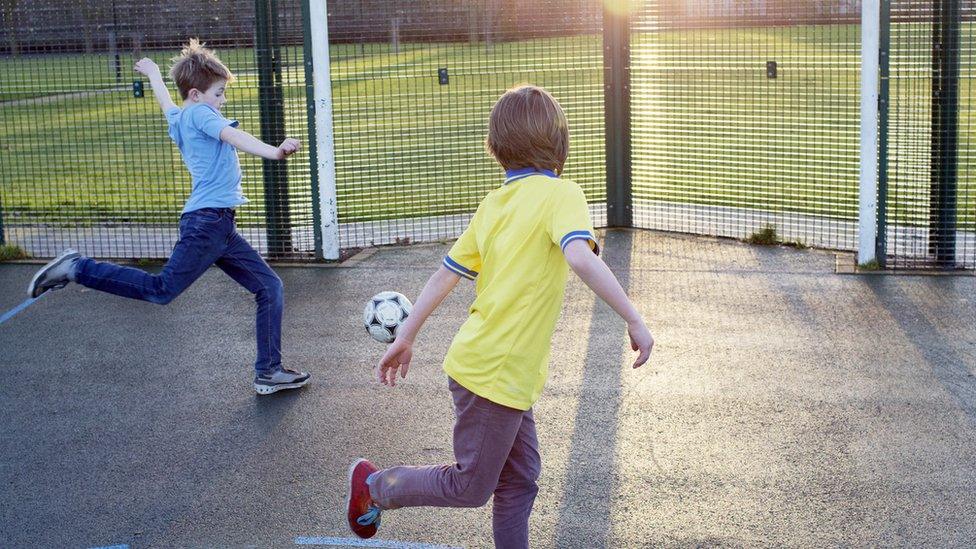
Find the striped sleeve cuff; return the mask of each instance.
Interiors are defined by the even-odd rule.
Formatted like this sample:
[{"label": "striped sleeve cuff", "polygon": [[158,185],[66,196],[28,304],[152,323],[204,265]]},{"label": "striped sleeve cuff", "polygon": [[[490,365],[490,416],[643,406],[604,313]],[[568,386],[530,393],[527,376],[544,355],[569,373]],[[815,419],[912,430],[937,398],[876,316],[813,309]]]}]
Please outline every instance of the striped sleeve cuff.
[{"label": "striped sleeve cuff", "polygon": [[579,231],[572,231],[563,236],[560,242],[560,247],[563,252],[570,241],[577,240],[587,240],[591,242],[593,251],[598,256],[600,252],[600,248],[593,234],[589,231],[585,230]]},{"label": "striped sleeve cuff", "polygon": [[449,255],[444,257],[443,264],[446,268],[459,275],[470,280],[475,280],[479,273],[475,271],[468,269],[452,259]]}]

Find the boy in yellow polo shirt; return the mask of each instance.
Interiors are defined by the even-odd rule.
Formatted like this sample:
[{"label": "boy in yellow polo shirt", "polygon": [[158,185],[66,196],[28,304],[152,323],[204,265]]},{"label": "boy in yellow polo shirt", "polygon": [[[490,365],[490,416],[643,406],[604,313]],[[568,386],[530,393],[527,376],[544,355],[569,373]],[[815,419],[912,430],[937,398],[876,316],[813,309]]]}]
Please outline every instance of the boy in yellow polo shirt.
[{"label": "boy in yellow polo shirt", "polygon": [[363,458],[353,463],[349,471],[350,487],[347,515],[351,529],[360,537],[372,537],[379,526],[380,511],[409,506],[479,507],[494,494],[493,529],[496,548],[528,548],[528,520],[535,497],[541,465],[532,410],[547,377],[551,337],[560,311],[569,267],[626,321],[633,349],[640,352],[633,368],[646,363],[653,345],[653,337],[610,270],[599,257],[585,196],[577,183],[559,178],[569,149],[568,122],[558,102],[546,90],[533,86],[519,86],[503,94],[491,111],[486,149],[506,170],[505,183],[485,196],[469,225],[424,288],[397,337],[379,363],[376,374],[381,382],[394,387],[398,373],[405,378],[412,358],[412,344],[422,324],[462,278],[476,280],[476,296],[468,318],[455,337],[444,361],[455,406],[454,448],[456,463],[422,467],[404,466],[381,470]]}]

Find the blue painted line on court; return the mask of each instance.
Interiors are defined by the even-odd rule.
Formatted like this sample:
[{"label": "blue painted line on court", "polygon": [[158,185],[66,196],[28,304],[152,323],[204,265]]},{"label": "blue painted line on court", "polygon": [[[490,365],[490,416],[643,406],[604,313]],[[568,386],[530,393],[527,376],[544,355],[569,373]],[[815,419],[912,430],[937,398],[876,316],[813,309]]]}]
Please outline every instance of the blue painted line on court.
[{"label": "blue painted line on court", "polygon": [[406,542],[391,540],[381,540],[350,538],[324,537],[296,537],[294,541],[296,545],[323,546],[356,547],[364,547],[390,549],[464,549],[458,547],[420,543]]},{"label": "blue painted line on court", "polygon": [[6,322],[48,293],[51,292],[46,292],[35,298],[29,298],[27,299],[19,305],[4,313],[0,318],[0,326]]}]

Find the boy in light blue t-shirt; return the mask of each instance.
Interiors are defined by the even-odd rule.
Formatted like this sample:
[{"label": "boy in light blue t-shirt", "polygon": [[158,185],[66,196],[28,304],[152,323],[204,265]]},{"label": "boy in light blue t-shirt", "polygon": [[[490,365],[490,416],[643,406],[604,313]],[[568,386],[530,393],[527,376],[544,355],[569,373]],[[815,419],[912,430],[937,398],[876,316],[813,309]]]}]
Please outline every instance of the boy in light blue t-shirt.
[{"label": "boy in light blue t-shirt", "polygon": [[280,347],[283,304],[283,287],[280,279],[262,258],[236,230],[235,208],[248,202],[242,191],[238,150],[272,160],[282,160],[301,148],[298,140],[287,138],[277,147],[266,144],[238,128],[238,122],[222,117],[220,110],[226,101],[224,90],[235,77],[212,52],[194,39],[181,51],[170,72],[184,102],[181,108],[174,104],[156,63],[146,57],[135,64],[135,70],[149,77],[154,94],[168,122],[170,136],[179,149],[192,178],[192,190],[181,214],[178,241],[160,274],[151,274],[141,270],[93,260],[68,249],[36,273],[29,286],[29,294],[35,298],[48,290],[60,288],[72,282],[116,295],[163,304],[169,303],[214,264],[255,295],[257,306],[256,322],[257,354],[254,388],[261,395],[305,385],[310,375],[282,367]]}]

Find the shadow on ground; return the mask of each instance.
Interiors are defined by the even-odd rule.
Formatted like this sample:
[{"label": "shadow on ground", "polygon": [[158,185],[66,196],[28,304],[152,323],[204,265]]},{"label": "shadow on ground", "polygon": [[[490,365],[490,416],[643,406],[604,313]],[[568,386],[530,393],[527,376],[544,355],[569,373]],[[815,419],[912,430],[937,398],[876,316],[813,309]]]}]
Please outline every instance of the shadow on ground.
[{"label": "shadow on ground", "polygon": [[[753,247],[730,241],[625,231],[605,234],[605,256],[652,327],[657,343],[650,365],[634,372],[624,324],[573,276],[553,342],[549,384],[535,408],[544,468],[531,525],[533,547],[921,545],[968,546],[976,536],[976,288],[973,277],[862,277],[834,275],[832,253]],[[473,296],[473,285],[462,285],[427,322],[407,381],[393,390],[370,383],[370,370],[384,348],[368,339],[359,323],[364,300],[381,290],[394,289],[415,297],[448,248],[445,244],[383,249],[352,269],[279,268],[286,287],[285,362],[313,372],[313,384],[298,392],[258,398],[250,387],[254,350],[252,296],[214,269],[166,308],[71,287],[40,301],[0,328],[0,417],[0,546],[290,547],[297,536],[348,537],[342,513],[346,465],[360,455],[385,465],[450,461],[452,410],[440,362]],[[405,509],[384,515],[381,538],[479,548],[490,544],[490,509]],[[33,266],[0,264],[0,310],[20,304]]]}]

